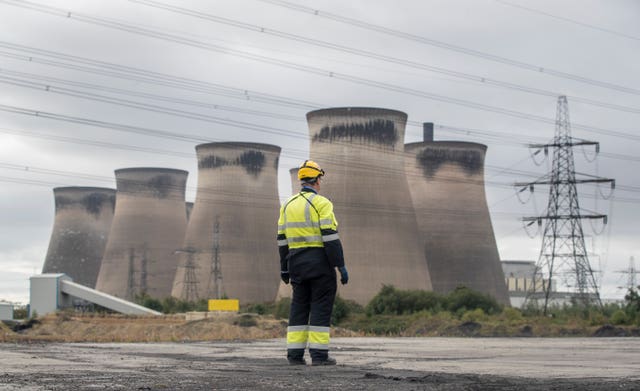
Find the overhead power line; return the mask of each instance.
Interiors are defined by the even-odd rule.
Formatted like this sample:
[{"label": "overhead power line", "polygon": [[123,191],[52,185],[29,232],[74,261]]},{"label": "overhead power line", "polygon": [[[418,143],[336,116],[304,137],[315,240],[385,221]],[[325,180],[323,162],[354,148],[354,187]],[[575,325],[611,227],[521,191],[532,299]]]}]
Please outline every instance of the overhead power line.
[{"label": "overhead power line", "polygon": [[635,88],[619,85],[613,83],[597,80],[582,76],[516,60],[480,51],[459,46],[417,35],[393,29],[337,14],[324,11],[282,0],[257,0],[267,3],[287,8],[296,11],[301,12],[336,21],[345,24],[393,36],[407,40],[452,51],[519,68],[539,73],[580,82],[586,84],[600,87],[630,94],[640,95],[640,90]]},{"label": "overhead power line", "polygon": [[[12,106],[0,105],[0,111],[3,111],[49,119],[74,123],[116,130],[131,133],[193,143],[211,143],[211,139],[194,135],[182,134],[175,132],[145,128],[102,121],[98,121],[86,118],[68,116],[64,115]],[[375,167],[376,175],[404,175],[404,170],[397,170],[389,167],[382,161],[379,166]],[[309,157],[305,151],[293,149],[288,149],[292,152],[280,155],[301,160]],[[486,184],[507,188],[511,185],[496,181],[485,181]],[[326,160],[334,159],[333,155],[326,155],[322,157]],[[108,145],[104,147],[113,147],[113,145]],[[363,166],[361,168],[373,168]],[[15,134],[17,132],[6,132]],[[71,141],[69,140],[59,140],[62,141]],[[359,166],[355,163],[354,167]],[[500,167],[501,170],[505,168]]]},{"label": "overhead power line", "polygon": [[[71,63],[48,60],[30,55],[26,56],[0,52],[0,56],[5,56],[22,61],[34,62],[47,65],[139,82],[191,91],[223,96],[287,107],[292,107],[308,109],[320,109],[328,106],[318,103],[313,103],[292,98],[268,94],[237,87],[226,86],[154,72],[146,69],[136,68],[55,52],[0,41],[0,46],[27,53],[62,59]],[[471,137],[477,137],[483,140],[492,139],[504,143],[509,140],[513,140],[519,144],[529,144],[535,136],[524,135],[520,136],[504,132],[488,131],[480,129],[464,128],[440,124],[436,124],[438,129]],[[422,130],[422,122],[409,120],[407,124]],[[86,66],[77,64],[88,64]],[[112,69],[117,72],[108,71]]]},{"label": "overhead power line", "polygon": [[[243,22],[182,7],[173,6],[162,2],[151,0],[129,0],[129,1],[147,6],[197,18],[242,29],[316,46],[335,50],[345,53],[352,54],[389,63],[446,75],[479,83],[483,85],[490,85],[521,92],[555,98],[563,94],[556,91],[550,91],[495,79],[483,76],[475,75],[395,57],[329,42],[315,39]],[[618,105],[580,97],[569,96],[572,101],[579,102],[599,107],[640,114],[640,109]]]},{"label": "overhead power line", "polygon": [[[555,119],[548,118],[509,109],[432,93],[368,79],[318,68],[239,50],[212,44],[136,26],[122,22],[74,13],[57,8],[26,1],[16,2],[12,0],[0,0],[5,3],[50,14],[68,19],[73,19],[88,23],[116,29],[150,37],[235,56],[246,59],[257,61],[321,76],[390,91],[479,110],[501,114],[507,116],[551,124],[555,124]],[[616,137],[626,137],[640,141],[640,136],[602,129],[585,125],[573,124],[574,128],[596,133],[603,133]]]},{"label": "overhead power line", "polygon": [[[253,101],[271,103],[286,106],[297,107],[307,109],[312,109],[323,105],[318,103],[310,102],[299,99],[292,99],[242,88],[235,87],[156,72],[150,70],[121,65],[32,47],[12,43],[0,40],[0,47],[29,54],[30,55],[17,55],[13,53],[0,51],[0,56],[17,60],[41,64],[106,76],[153,84],[203,93],[219,95]],[[32,56],[35,55],[67,61],[67,63]]]},{"label": "overhead power line", "polygon": [[574,24],[591,29],[598,31],[603,32],[617,36],[634,40],[640,41],[640,37],[635,36],[595,25],[582,22],[565,17],[556,15],[536,9],[524,6],[510,2],[502,0],[494,0],[501,4],[516,8],[555,19]]},{"label": "overhead power line", "polygon": [[[296,135],[289,131],[283,131],[282,129],[240,121],[221,118],[203,114],[156,105],[149,104],[128,100],[110,97],[92,93],[44,84],[35,83],[18,79],[5,77],[0,76],[0,82],[16,85],[24,87],[33,88],[52,93],[57,93],[82,98],[108,103],[116,104],[128,107],[188,118],[252,130],[291,137],[301,137],[301,134]],[[590,132],[637,141],[640,141],[640,135],[633,134],[599,128],[585,125],[574,125],[574,127]],[[539,116],[522,113],[509,110],[505,110],[505,113],[514,115],[531,120],[548,123],[554,123],[554,120]]]}]

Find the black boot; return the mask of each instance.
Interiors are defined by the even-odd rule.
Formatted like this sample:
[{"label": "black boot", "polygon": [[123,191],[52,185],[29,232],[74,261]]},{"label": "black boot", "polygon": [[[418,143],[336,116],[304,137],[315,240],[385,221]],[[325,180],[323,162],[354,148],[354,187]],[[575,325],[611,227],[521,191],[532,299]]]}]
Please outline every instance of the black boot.
[{"label": "black boot", "polygon": [[289,365],[306,365],[306,360],[303,358],[288,358]]},{"label": "black boot", "polygon": [[322,360],[312,360],[312,365],[315,366],[323,366],[327,365],[328,366],[332,365],[336,365],[336,361],[335,359],[331,357],[327,357],[326,359]]}]

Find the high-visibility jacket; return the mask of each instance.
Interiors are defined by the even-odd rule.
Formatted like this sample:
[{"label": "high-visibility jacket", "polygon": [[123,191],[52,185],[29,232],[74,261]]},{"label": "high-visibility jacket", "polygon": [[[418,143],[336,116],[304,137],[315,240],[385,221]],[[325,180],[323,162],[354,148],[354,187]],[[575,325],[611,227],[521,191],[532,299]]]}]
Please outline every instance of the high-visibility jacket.
[{"label": "high-visibility jacket", "polygon": [[300,193],[294,195],[281,206],[278,224],[278,242],[281,259],[281,271],[289,273],[294,290],[287,332],[288,357],[301,359],[307,346],[313,360],[327,360],[330,338],[330,320],[336,292],[336,276],[335,267],[344,267],[344,259],[342,247],[337,230],[338,224],[333,212],[333,205],[328,199],[318,194],[311,188],[303,187]]},{"label": "high-visibility jacket", "polygon": [[344,260],[342,248],[337,229],[338,223],[333,211],[333,205],[330,200],[323,196],[318,194],[311,188],[304,187],[301,191],[288,199],[280,209],[277,238],[281,260],[281,271],[288,271],[288,259],[305,249],[316,248],[324,248],[330,267],[344,267]]}]

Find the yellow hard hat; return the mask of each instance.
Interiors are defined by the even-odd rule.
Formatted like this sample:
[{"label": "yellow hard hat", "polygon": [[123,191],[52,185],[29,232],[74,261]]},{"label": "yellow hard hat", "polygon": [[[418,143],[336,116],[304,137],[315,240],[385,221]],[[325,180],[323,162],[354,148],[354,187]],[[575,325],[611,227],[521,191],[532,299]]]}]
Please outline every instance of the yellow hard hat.
[{"label": "yellow hard hat", "polygon": [[311,160],[305,160],[303,164],[299,167],[298,174],[298,180],[305,180],[314,179],[320,176],[324,176],[325,174],[324,170],[320,168],[320,166],[315,162]]}]

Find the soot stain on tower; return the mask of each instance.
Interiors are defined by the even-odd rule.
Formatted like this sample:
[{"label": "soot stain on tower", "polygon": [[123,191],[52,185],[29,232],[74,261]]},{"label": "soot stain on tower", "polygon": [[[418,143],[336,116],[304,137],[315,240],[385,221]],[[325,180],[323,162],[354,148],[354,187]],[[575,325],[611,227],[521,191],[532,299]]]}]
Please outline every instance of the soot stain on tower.
[{"label": "soot stain on tower", "polygon": [[473,150],[445,150],[441,148],[425,148],[416,155],[416,159],[419,165],[423,168],[424,176],[428,178],[432,178],[441,166],[446,163],[454,163],[459,165],[468,176],[477,175],[482,169],[483,161],[483,157],[480,152]]},{"label": "soot stain on tower", "polygon": [[332,142],[336,140],[344,140],[353,141],[357,139],[368,142],[373,142],[393,148],[398,140],[398,134],[394,121],[379,119],[375,119],[361,123],[353,123],[340,125],[328,126],[323,127],[318,133],[314,135],[312,139],[314,142],[319,141],[327,141]]},{"label": "soot stain on tower", "polygon": [[56,202],[55,209],[56,213],[62,210],[81,204],[88,213],[96,217],[99,216],[105,204],[111,208],[111,212],[113,212],[115,201],[115,194],[91,193],[83,197],[78,201],[71,198],[62,196],[56,197]]},{"label": "soot stain on tower", "polygon": [[[254,150],[248,150],[237,157],[232,159],[228,159],[212,154],[202,158],[198,162],[198,169],[218,168],[228,166],[243,166],[247,173],[255,176],[259,175],[263,168],[266,160],[263,152]],[[275,164],[277,168],[277,160]]]}]

